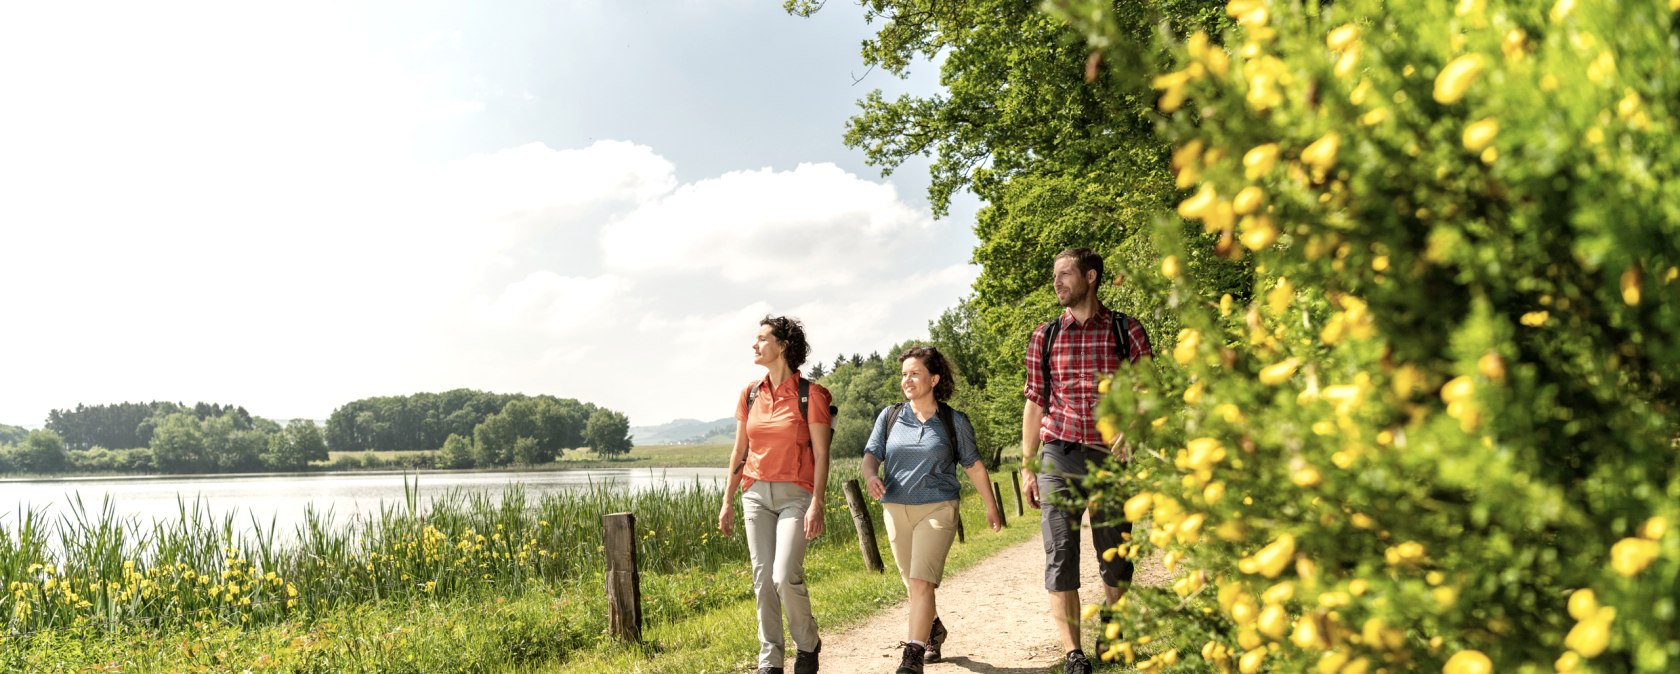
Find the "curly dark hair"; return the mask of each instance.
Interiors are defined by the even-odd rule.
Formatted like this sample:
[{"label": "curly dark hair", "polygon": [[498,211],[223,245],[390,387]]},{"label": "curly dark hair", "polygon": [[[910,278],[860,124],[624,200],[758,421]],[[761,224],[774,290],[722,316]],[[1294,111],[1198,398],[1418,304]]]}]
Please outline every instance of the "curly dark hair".
[{"label": "curly dark hair", "polygon": [[787,316],[772,316],[768,315],[761,320],[760,325],[770,326],[772,334],[784,347],[783,358],[791,369],[798,370],[808,357],[810,351],[801,320]]},{"label": "curly dark hair", "polygon": [[948,400],[954,395],[956,382],[951,368],[946,358],[933,346],[916,346],[907,349],[899,355],[898,360],[901,364],[907,359],[916,358],[931,374],[939,376],[939,381],[934,387],[933,394],[937,402],[944,402]]}]

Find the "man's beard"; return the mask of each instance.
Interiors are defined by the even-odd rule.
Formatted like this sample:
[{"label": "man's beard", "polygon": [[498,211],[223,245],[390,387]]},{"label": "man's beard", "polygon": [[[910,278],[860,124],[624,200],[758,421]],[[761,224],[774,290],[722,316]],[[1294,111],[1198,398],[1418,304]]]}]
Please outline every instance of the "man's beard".
[{"label": "man's beard", "polygon": [[1065,308],[1071,307],[1084,301],[1089,293],[1091,288],[1087,287],[1083,289],[1070,289],[1066,300],[1062,300],[1058,303]]}]

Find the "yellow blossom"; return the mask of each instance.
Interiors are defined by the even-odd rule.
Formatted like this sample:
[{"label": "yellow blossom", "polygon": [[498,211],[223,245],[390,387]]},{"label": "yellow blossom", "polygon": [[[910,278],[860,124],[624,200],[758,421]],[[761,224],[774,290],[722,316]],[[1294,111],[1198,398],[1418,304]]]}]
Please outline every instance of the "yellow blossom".
[{"label": "yellow blossom", "polygon": [[1301,155],[1301,161],[1314,168],[1326,171],[1336,165],[1340,139],[1339,134],[1334,131],[1327,133],[1304,149]]},{"label": "yellow blossom", "polygon": [[1250,185],[1238,192],[1232,203],[1233,212],[1238,215],[1247,215],[1256,212],[1260,207],[1264,199],[1264,192],[1259,187]]},{"label": "yellow blossom", "polygon": [[1356,25],[1349,23],[1341,26],[1329,32],[1326,39],[1326,45],[1332,52],[1341,52],[1358,39],[1360,30]]},{"label": "yellow blossom", "polygon": [[1621,294],[1625,303],[1630,306],[1637,306],[1641,300],[1642,273],[1639,266],[1635,264],[1627,268],[1623,273],[1620,279]]},{"label": "yellow blossom", "polygon": [[1499,130],[1499,125],[1497,119],[1489,117],[1467,125],[1463,133],[1462,143],[1465,148],[1472,152],[1479,152],[1490,145]]},{"label": "yellow blossom", "polygon": [[1289,380],[1294,374],[1300,363],[1297,358],[1290,358],[1280,362],[1263,368],[1259,374],[1259,380],[1263,383],[1269,385],[1276,385]]},{"label": "yellow blossom", "polygon": [[1479,75],[1484,65],[1481,55],[1472,53],[1463,55],[1448,63],[1440,72],[1434,82],[1433,96],[1437,102],[1444,104],[1453,104],[1462,99],[1466,91]]},{"label": "yellow blossom", "polygon": [[1279,155],[1279,146],[1275,143],[1269,143],[1252,148],[1244,155],[1243,162],[1245,169],[1245,176],[1250,180],[1256,180],[1268,173],[1274,165]]},{"label": "yellow blossom", "polygon": [[1475,650],[1466,650],[1455,653],[1446,663],[1443,668],[1443,674],[1491,674],[1493,667],[1491,660],[1482,652]]},{"label": "yellow blossom", "polygon": [[1586,658],[1598,657],[1608,646],[1611,626],[1616,614],[1615,607],[1601,607],[1592,617],[1580,621],[1565,635],[1564,645]]},{"label": "yellow blossom", "polygon": [[1193,328],[1184,328],[1179,334],[1177,343],[1173,352],[1174,361],[1181,365],[1187,365],[1193,360],[1200,345],[1200,332]]},{"label": "yellow blossom", "polygon": [[1652,563],[1659,555],[1659,547],[1656,541],[1642,538],[1624,538],[1613,545],[1611,549],[1611,564],[1614,571],[1622,576],[1631,577],[1640,573]]}]

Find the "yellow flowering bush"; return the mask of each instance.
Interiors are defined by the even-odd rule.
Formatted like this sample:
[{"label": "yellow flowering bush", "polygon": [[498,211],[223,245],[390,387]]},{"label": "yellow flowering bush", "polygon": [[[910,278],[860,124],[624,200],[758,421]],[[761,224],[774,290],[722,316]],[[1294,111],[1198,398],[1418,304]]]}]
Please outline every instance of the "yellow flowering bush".
[{"label": "yellow flowering bush", "polygon": [[[1129,281],[1166,300],[1182,323],[1176,344],[1160,345],[1159,385],[1111,387],[1101,411],[1144,459],[1103,489],[1149,527],[1116,554],[1159,555],[1175,576],[1167,589],[1137,589],[1119,606],[1117,643],[1102,656],[1165,671],[1671,672],[1680,669],[1680,536],[1669,525],[1680,510],[1680,123],[1680,20],[1669,0],[1618,3],[1358,0],[1329,4],[1231,0],[1227,30],[1143,46],[1118,39],[1111,2],[1052,3],[1116,64],[1159,58],[1160,74],[1141,79],[1155,96],[1182,199],[1152,230],[1153,243],[1171,264],[1127,271]],[[1210,254],[1253,265],[1252,301],[1207,295],[1175,261]]]}]

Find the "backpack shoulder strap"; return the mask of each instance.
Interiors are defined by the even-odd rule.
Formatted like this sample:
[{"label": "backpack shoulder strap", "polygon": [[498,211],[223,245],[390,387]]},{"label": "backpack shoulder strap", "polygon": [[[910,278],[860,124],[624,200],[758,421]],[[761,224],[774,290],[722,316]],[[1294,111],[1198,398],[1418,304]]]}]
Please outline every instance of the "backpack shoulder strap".
[{"label": "backpack shoulder strap", "polygon": [[960,466],[960,453],[958,445],[959,440],[955,429],[954,410],[946,403],[940,401],[937,414],[951,445],[951,452],[954,465]]},{"label": "backpack shoulder strap", "polygon": [[884,452],[892,431],[896,425],[897,420],[901,414],[905,404],[904,402],[899,402],[892,405],[888,414],[883,431],[882,442],[882,448]]},{"label": "backpack shoulder strap", "polygon": [[745,417],[749,419],[751,414],[760,390],[760,380],[755,380],[748,385],[746,395],[747,409]]},{"label": "backpack shoulder strap", "polygon": [[1043,324],[1044,338],[1041,348],[1041,359],[1042,381],[1045,388],[1044,392],[1045,400],[1049,402],[1053,390],[1052,383],[1052,360],[1053,346],[1060,329],[1060,316],[1059,316]]},{"label": "backpack shoulder strap", "polygon": [[1131,318],[1122,312],[1115,310],[1111,310],[1111,333],[1115,346],[1115,351],[1122,365],[1131,362],[1132,351],[1129,336],[1129,331],[1125,324]]},{"label": "backpack shoulder strap", "polygon": [[802,376],[800,376],[797,383],[799,398],[799,408],[800,418],[809,424],[809,416],[808,412],[811,382]]}]

